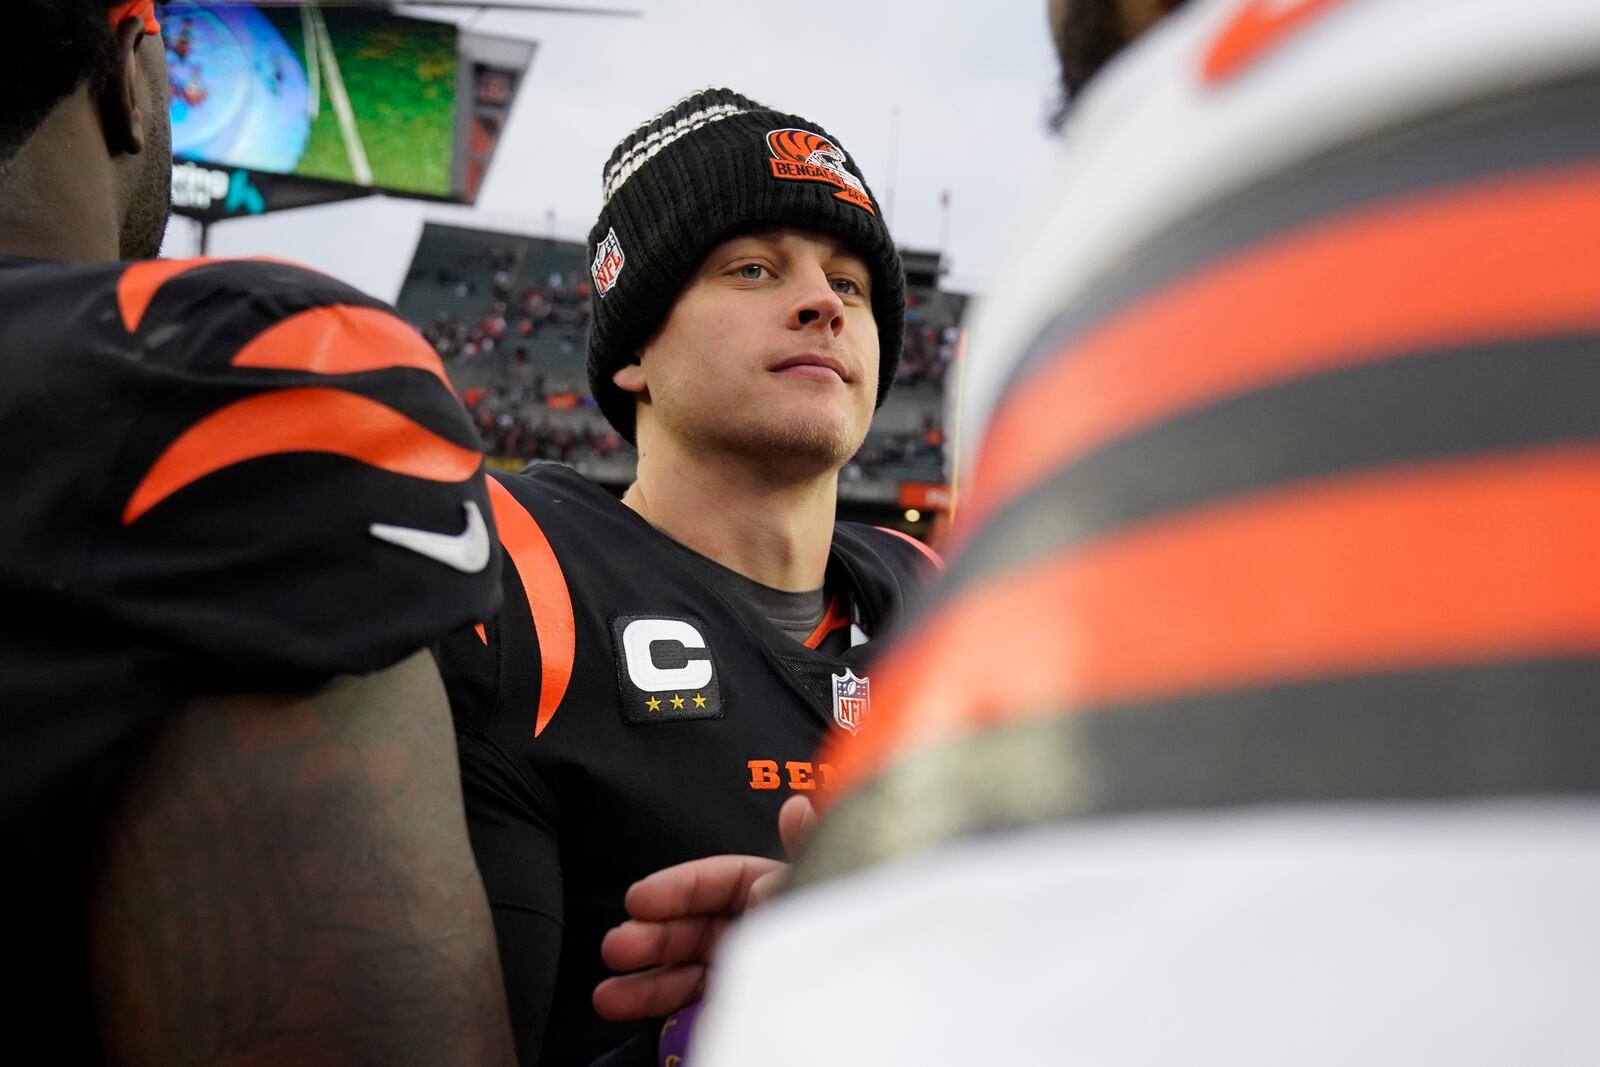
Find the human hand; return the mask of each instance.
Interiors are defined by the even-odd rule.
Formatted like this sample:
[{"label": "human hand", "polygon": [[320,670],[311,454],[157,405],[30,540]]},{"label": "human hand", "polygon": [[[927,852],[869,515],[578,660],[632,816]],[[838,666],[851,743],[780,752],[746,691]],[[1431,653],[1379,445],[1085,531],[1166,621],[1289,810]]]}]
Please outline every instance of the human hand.
[{"label": "human hand", "polygon": [[[615,1022],[663,1017],[684,1007],[703,995],[708,966],[722,932],[739,915],[774,895],[787,879],[788,863],[756,856],[719,855],[682,863],[651,874],[630,887],[624,902],[630,919],[606,933],[600,952],[606,965],[624,974],[602,981],[593,992],[593,1005],[598,1015]],[[786,854],[792,855],[809,835],[818,818],[809,800],[801,796],[790,797],[779,812],[779,832]]]}]

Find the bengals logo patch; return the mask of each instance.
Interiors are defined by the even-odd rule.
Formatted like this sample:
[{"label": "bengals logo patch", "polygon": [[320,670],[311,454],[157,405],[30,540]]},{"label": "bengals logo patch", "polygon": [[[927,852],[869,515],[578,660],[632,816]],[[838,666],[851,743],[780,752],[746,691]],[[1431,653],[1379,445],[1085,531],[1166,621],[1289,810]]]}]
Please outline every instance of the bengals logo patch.
[{"label": "bengals logo patch", "polygon": [[861,208],[875,215],[876,211],[861,181],[847,170],[847,157],[843,151],[827,139],[811,131],[793,128],[772,130],[765,137],[772,157],[769,161],[772,177],[777,179],[821,182],[836,187],[835,197]]}]

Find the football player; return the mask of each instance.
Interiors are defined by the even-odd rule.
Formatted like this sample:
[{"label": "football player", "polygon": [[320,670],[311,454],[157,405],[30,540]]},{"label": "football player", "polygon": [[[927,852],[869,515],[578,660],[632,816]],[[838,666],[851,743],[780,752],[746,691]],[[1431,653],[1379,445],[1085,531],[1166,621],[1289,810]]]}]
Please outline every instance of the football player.
[{"label": "football player", "polygon": [[870,714],[869,656],[933,566],[926,548],[899,533],[835,521],[838,471],[858,448],[892,380],[902,341],[905,281],[893,241],[853,158],[817,124],[718,89],[686,97],[624,138],[604,168],[604,206],[590,236],[593,322],[588,351],[591,390],[608,421],[639,448],[637,480],[621,500],[563,466],[541,465],[489,482],[508,565],[503,607],[483,629],[455,634],[443,659],[459,734],[472,842],[491,897],[522,1062],[583,1063],[636,1037],[653,1052],[657,1027],[640,1024],[638,1001],[590,995],[609,972],[600,952],[603,933],[623,920],[628,885],[657,869],[709,854],[742,854],[758,865],[781,855],[776,813],[787,796],[813,796],[829,787],[833,768],[813,756],[828,731],[855,731]]},{"label": "football player", "polygon": [[[1059,179],[973,331],[972,418],[984,428],[967,531],[932,607],[875,672],[875,717],[830,755],[839,787],[796,870],[798,890],[754,913],[721,955],[693,1067],[827,1063],[1271,1064],[1585,1062],[1600,1039],[1592,998],[1600,882],[1600,590],[1592,569],[1600,526],[1600,418],[1596,414],[1600,209],[1600,7],[1561,0],[1392,3],[1375,0],[1212,0],[1185,5],[1106,70],[1071,109]],[[1097,8],[1112,19],[1135,5],[1069,0],[1055,11]]]},{"label": "football player", "polygon": [[6,94],[0,106],[0,487],[0,822],[9,860],[0,891],[8,1040],[56,1063],[508,1063],[513,1055],[489,913],[467,840],[446,697],[427,647],[449,629],[494,610],[499,571],[473,430],[431,349],[385,307],[335,281],[291,266],[256,262],[155,261],[167,217],[171,167],[165,58],[152,0],[22,0],[7,6]]}]

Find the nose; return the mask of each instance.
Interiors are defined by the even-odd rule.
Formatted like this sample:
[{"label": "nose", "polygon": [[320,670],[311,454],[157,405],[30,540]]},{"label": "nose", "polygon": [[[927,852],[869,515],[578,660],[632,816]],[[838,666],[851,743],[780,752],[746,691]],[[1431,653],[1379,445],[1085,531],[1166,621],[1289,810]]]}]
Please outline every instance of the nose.
[{"label": "nose", "polygon": [[801,272],[795,279],[796,290],[794,302],[789,313],[788,328],[799,330],[821,327],[826,329],[835,337],[839,336],[845,325],[845,305],[824,271],[820,267]]}]

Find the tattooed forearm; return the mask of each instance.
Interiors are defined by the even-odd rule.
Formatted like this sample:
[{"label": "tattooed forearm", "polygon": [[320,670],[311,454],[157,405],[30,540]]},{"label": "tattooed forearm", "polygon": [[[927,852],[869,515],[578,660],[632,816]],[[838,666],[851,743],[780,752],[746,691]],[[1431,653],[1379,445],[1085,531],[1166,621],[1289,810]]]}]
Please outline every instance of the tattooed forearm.
[{"label": "tattooed forearm", "polygon": [[112,1062],[176,1064],[473,1064],[511,1061],[504,1003],[488,910],[467,841],[448,708],[431,658],[424,652],[379,675],[337,682],[311,698],[243,697],[198,702],[172,718],[127,789],[109,827],[91,915],[99,1017]]}]

